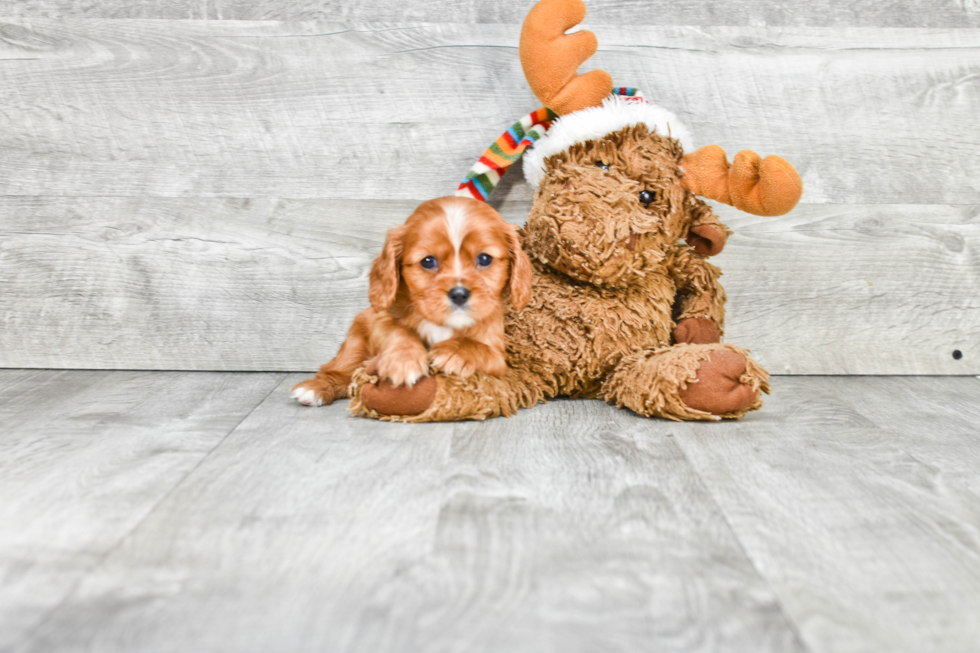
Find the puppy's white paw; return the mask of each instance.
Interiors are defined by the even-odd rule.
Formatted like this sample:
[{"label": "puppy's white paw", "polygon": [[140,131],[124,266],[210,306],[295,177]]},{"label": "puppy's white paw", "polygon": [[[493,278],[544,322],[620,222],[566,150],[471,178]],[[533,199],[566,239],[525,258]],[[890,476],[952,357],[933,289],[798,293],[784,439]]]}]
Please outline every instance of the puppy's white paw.
[{"label": "puppy's white paw", "polygon": [[331,405],[336,399],[348,396],[346,388],[350,381],[350,377],[337,372],[320,373],[317,377],[304,381],[294,386],[291,390],[290,396],[301,404],[309,406],[316,406]]},{"label": "puppy's white paw", "polygon": [[427,353],[423,346],[415,350],[383,354],[378,361],[378,374],[383,378],[387,378],[396,386],[404,385],[411,387],[421,378],[428,375],[428,364]]},{"label": "puppy's white paw", "polygon": [[303,405],[312,406],[322,406],[323,404],[322,398],[318,396],[314,390],[300,387],[292,390],[291,397]]}]

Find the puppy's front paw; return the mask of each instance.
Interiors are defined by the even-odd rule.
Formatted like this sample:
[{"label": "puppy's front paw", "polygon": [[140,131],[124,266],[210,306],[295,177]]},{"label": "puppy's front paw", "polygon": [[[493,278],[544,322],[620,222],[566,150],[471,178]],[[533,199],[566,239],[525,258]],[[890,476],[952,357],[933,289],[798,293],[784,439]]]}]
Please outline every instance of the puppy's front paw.
[{"label": "puppy's front paw", "polygon": [[377,360],[377,374],[382,378],[389,379],[396,386],[412,386],[421,378],[428,375],[428,361],[425,348],[419,344],[419,348],[406,348],[383,353]]},{"label": "puppy's front paw", "polygon": [[[485,347],[477,347],[464,342],[450,340],[435,344],[429,351],[429,358],[435,366],[447,373],[463,377],[471,376],[478,371],[497,375],[502,374],[506,366],[503,362],[498,366],[488,357],[489,349]],[[500,366],[500,370],[495,368]]]},{"label": "puppy's front paw", "polygon": [[335,399],[346,395],[346,387],[339,387],[335,379],[317,377],[302,382],[293,387],[290,396],[301,404],[309,406],[319,406],[331,404]]}]

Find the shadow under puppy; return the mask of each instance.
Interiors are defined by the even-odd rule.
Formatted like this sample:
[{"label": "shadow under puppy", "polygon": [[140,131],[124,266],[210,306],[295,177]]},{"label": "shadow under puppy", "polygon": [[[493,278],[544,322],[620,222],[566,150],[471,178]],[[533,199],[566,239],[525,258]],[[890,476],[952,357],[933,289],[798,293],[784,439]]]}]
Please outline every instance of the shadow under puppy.
[{"label": "shadow under puppy", "polygon": [[428,375],[430,363],[442,371],[464,377],[479,373],[500,376],[506,371],[504,328],[505,300],[509,290],[510,302],[519,310],[529,303],[533,267],[521,248],[516,229],[504,221],[497,211],[482,202],[465,197],[443,197],[421,203],[403,226],[389,230],[381,255],[372,264],[369,282],[370,307],[357,315],[337,356],[321,367],[316,376],[293,387],[291,396],[303,405],[318,406],[346,397],[353,372],[362,366],[391,387],[410,387]]}]

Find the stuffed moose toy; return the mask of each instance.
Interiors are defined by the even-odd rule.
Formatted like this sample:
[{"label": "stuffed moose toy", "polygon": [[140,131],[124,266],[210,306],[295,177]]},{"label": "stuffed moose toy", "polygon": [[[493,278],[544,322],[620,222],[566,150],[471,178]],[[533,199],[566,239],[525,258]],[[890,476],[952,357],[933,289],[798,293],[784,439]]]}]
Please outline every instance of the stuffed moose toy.
[{"label": "stuffed moose toy", "polygon": [[730,166],[722,149],[712,144],[685,155],[687,132],[671,113],[644,100],[632,89],[613,89],[612,77],[599,69],[579,76],[576,69],[598,49],[595,35],[587,31],[564,34],[586,17],[583,0],[541,0],[528,14],[521,33],[520,56],[530,88],[546,107],[522,122],[528,136],[515,146],[488,150],[457,194],[482,198],[528,144],[523,163],[526,179],[536,190],[526,225],[520,232],[521,245],[535,266],[531,300],[521,311],[509,306],[505,320],[508,371],[501,377],[478,374],[463,378],[434,369],[411,387],[395,386],[364,368],[353,374],[350,412],[381,419],[420,422],[477,419],[506,415],[556,396],[600,398],[644,415],[681,420],[736,418],[761,407],[760,392],[768,392],[768,374],[740,347],[721,343],[726,295],[718,280],[721,272],[706,259],[722,251],[729,232],[699,195],[760,216],[782,215],[795,207],[803,190],[800,176],[784,159],[742,151]]}]

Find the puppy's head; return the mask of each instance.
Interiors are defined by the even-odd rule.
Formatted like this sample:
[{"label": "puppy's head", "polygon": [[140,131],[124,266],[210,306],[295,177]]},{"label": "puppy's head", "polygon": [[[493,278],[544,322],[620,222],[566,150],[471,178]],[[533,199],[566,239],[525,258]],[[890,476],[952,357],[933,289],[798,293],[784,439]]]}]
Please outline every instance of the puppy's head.
[{"label": "puppy's head", "polygon": [[532,268],[528,258],[521,249],[515,228],[504,221],[497,211],[481,201],[459,197],[444,197],[421,203],[403,226],[390,230],[383,250],[371,269],[369,294],[373,307],[383,310],[390,308],[397,298],[412,303],[422,318],[432,323],[457,329],[473,325],[500,310],[502,296],[509,285],[510,298],[516,309],[524,308],[530,299]]}]

